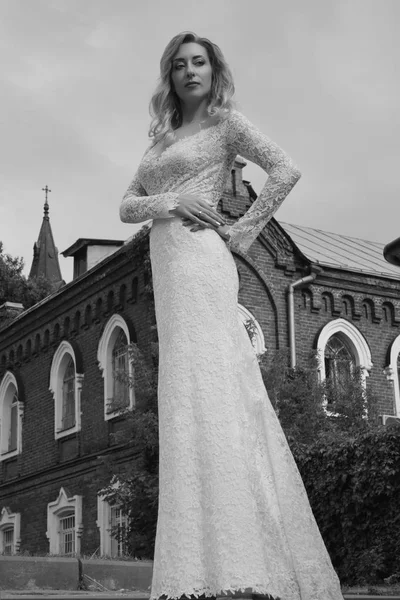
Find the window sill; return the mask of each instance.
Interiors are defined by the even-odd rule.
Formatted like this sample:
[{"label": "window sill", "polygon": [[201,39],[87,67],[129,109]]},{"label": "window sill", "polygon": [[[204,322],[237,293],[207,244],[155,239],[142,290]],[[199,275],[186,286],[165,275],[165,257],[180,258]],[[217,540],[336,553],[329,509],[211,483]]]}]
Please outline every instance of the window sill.
[{"label": "window sill", "polygon": [[18,449],[15,449],[15,450],[4,452],[0,454],[0,462],[2,462],[7,461],[7,460],[16,456],[20,453]]},{"label": "window sill", "polygon": [[55,433],[55,438],[56,440],[62,438],[78,433],[80,430],[77,426],[73,426],[73,427],[66,429],[61,430],[57,430]]}]

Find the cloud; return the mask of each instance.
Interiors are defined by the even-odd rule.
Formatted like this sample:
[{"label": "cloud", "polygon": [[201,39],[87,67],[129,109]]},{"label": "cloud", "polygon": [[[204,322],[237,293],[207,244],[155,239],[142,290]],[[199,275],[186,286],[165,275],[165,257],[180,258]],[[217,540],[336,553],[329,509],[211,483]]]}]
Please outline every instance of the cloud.
[{"label": "cloud", "polygon": [[[80,237],[128,238],[135,228],[119,222],[118,205],[147,145],[148,104],[158,76],[158,62],[167,41],[180,30],[193,30],[212,39],[222,48],[234,72],[239,107],[257,126],[290,153],[303,171],[303,177],[277,214],[282,220],[379,240],[398,238],[399,190],[397,159],[400,153],[398,108],[399,84],[397,75],[399,50],[397,30],[400,6],[396,1],[342,0],[329,4],[314,0],[269,3],[259,0],[228,0],[195,2],[190,0],[135,2],[128,0],[11,0],[0,5],[0,51],[3,57],[0,78],[1,118],[0,158],[2,166],[0,185],[2,239],[8,252],[23,255],[29,267],[33,243],[39,231],[43,201],[42,186],[50,185],[50,216],[57,245],[62,250]],[[266,175],[250,163],[243,174],[259,192]],[[72,270],[63,266],[67,280]]]}]

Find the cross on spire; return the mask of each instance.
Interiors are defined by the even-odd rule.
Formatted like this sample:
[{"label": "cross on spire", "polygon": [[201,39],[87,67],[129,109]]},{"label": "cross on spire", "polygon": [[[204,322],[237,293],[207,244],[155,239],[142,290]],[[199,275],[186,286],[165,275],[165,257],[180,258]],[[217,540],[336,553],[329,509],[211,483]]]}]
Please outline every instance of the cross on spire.
[{"label": "cross on spire", "polygon": [[45,217],[48,217],[49,212],[48,197],[48,193],[51,192],[51,191],[46,184],[46,187],[41,189],[43,190],[41,191],[45,191],[45,196],[44,213]]}]

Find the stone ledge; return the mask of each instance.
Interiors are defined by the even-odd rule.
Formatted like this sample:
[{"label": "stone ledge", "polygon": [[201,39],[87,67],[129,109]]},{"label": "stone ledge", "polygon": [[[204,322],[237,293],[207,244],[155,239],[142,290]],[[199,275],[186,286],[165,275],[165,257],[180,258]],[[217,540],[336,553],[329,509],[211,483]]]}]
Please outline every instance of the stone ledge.
[{"label": "stone ledge", "polygon": [[118,561],[95,559],[86,560],[81,559],[84,578],[84,583],[89,586],[90,582],[89,578],[100,584],[111,591],[127,590],[131,591],[140,590],[149,593],[151,584],[153,569],[153,561]]},{"label": "stone ledge", "polygon": [[1,556],[0,565],[0,590],[24,590],[32,592],[39,589],[60,590],[77,590],[79,582],[79,565],[76,558],[53,557],[31,557],[9,556]]}]

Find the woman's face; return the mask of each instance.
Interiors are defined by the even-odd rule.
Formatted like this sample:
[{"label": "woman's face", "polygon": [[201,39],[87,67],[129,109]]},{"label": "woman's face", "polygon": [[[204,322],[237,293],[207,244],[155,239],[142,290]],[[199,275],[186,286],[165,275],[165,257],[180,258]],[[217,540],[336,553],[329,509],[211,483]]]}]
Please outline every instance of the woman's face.
[{"label": "woman's face", "polygon": [[208,97],[211,89],[212,79],[212,69],[207,51],[202,45],[192,42],[182,44],[172,61],[172,70],[171,77],[175,92],[183,103],[190,104],[194,102],[199,102]]}]

